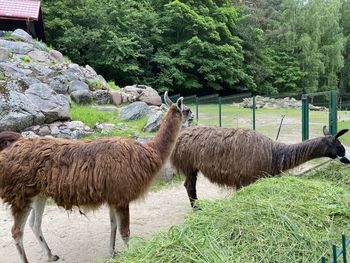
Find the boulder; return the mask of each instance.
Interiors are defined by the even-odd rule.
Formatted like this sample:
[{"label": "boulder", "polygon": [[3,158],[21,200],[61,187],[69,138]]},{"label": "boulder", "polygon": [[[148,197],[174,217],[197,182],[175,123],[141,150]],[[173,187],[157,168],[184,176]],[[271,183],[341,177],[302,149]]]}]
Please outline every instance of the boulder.
[{"label": "boulder", "polygon": [[39,107],[36,105],[27,97],[22,93],[15,91],[10,91],[6,94],[0,94],[0,131],[9,130],[20,131],[28,127],[36,124],[40,124],[44,123],[45,118],[44,114],[40,111]]},{"label": "boulder", "polygon": [[44,51],[38,50],[33,50],[28,53],[28,56],[33,60],[39,62],[48,62],[50,61],[50,57],[48,53]]},{"label": "boulder", "polygon": [[65,61],[64,57],[61,52],[60,52],[56,50],[51,50],[50,53],[51,57],[55,59],[57,62],[61,63],[65,63]]},{"label": "boulder", "polygon": [[162,122],[163,116],[163,112],[161,111],[157,111],[157,112],[151,115],[148,120],[146,125],[144,126],[143,131],[146,132],[153,132],[158,130]]},{"label": "boulder", "polygon": [[48,85],[41,83],[37,83],[31,85],[25,92],[26,97],[35,104],[44,115],[46,123],[50,123],[57,120],[69,120],[70,118],[69,108],[69,104],[66,99],[62,98],[62,96],[58,94],[54,91],[50,89]]},{"label": "boulder", "polygon": [[69,85],[68,92],[71,93],[75,91],[85,91],[89,92],[89,87],[86,83],[79,80],[74,80],[69,83]]},{"label": "boulder", "polygon": [[150,87],[145,85],[134,85],[132,86],[127,86],[122,89],[124,93],[132,95],[132,96],[136,97],[137,100],[142,101],[148,104],[160,106],[162,102],[160,97],[157,91]]},{"label": "boulder", "polygon": [[50,83],[49,81],[49,86],[56,92],[60,94],[64,94],[68,92],[68,88],[69,88],[68,84],[69,82],[62,74],[51,79]]},{"label": "boulder", "polygon": [[31,44],[22,42],[10,41],[2,39],[0,39],[0,47],[2,47],[8,49],[10,52],[18,54],[26,54],[32,50],[33,50],[34,46]]},{"label": "boulder", "polygon": [[92,101],[92,96],[89,91],[83,90],[77,90],[75,91],[74,91],[70,94],[73,101],[74,101],[80,104],[90,104]]},{"label": "boulder", "polygon": [[12,32],[12,36],[14,36],[21,39],[22,40],[27,42],[31,42],[33,40],[32,36],[25,31],[21,29],[16,29],[16,30]]},{"label": "boulder", "polygon": [[87,81],[89,85],[90,90],[108,90],[108,84],[104,78],[100,75],[96,75],[98,76],[91,77],[87,79]]},{"label": "boulder", "polygon": [[98,91],[94,91],[92,95],[93,97],[94,102],[97,104],[111,104],[112,102],[112,96],[109,91],[105,90],[96,90]]},{"label": "boulder", "polygon": [[111,91],[110,93],[112,98],[112,102],[114,105],[118,105],[122,104],[122,97],[120,93],[116,91]]},{"label": "boulder", "polygon": [[120,119],[123,120],[132,120],[139,119],[146,116],[150,114],[149,106],[144,102],[134,102],[126,106],[121,110],[120,115]]}]

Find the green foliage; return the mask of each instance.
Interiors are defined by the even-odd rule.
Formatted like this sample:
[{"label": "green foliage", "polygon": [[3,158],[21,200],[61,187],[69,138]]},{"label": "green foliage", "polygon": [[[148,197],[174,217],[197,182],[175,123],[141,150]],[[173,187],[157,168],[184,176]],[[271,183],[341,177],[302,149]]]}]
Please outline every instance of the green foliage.
[{"label": "green foliage", "polygon": [[139,135],[140,136],[149,136],[153,133],[146,133],[142,131],[143,128],[147,122],[147,118],[144,118],[137,120],[128,121],[127,123],[123,122],[119,119],[119,111],[108,111],[96,109],[95,107],[86,105],[81,105],[73,103],[71,107],[71,115],[73,120],[78,120],[89,126],[91,128],[93,128],[97,122],[102,123],[110,123],[115,125],[115,129],[108,132],[102,133],[95,133],[91,135],[86,136],[85,139],[95,139],[101,137],[116,136],[127,137]]},{"label": "green foliage", "polygon": [[110,89],[117,91],[121,91],[121,89],[117,84],[116,85],[114,81],[108,81],[108,85]]},{"label": "green foliage", "polygon": [[32,60],[31,59],[29,56],[25,55],[26,56],[22,56],[21,59],[24,63],[28,63]]},{"label": "green foliage", "polygon": [[277,178],[263,179],[237,192],[233,197],[213,202],[203,201],[199,203],[201,210],[189,214],[182,225],[172,227],[169,231],[157,235],[149,241],[137,242],[137,239],[131,239],[129,249],[122,252],[120,256],[112,262],[244,262],[320,262],[321,255],[328,254],[328,259],[332,242],[339,243],[341,234],[350,230],[349,220],[350,216],[350,202],[349,185],[343,186],[332,183],[336,179],[349,177],[346,166],[331,166],[321,171],[321,179],[316,175],[312,178],[299,178],[288,176]]},{"label": "green foliage", "polygon": [[103,0],[99,1],[91,0],[43,0],[43,9],[48,42],[78,64],[89,64],[107,79],[117,80],[121,86],[138,83],[151,85],[159,91],[170,90],[184,94],[195,93],[200,94],[217,92],[226,93],[242,90],[248,90],[260,94],[275,94],[281,92],[314,92],[334,89],[339,87],[342,91],[350,91],[350,3],[345,0],[314,0],[310,1],[292,0],[257,0],[252,4],[252,0],[163,0],[141,1],[129,0],[121,1]]}]

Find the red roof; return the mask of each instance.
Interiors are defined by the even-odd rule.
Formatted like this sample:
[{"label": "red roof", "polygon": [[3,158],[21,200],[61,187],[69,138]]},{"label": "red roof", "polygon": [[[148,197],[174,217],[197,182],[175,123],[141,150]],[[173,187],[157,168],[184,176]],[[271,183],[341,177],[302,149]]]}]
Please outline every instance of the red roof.
[{"label": "red roof", "polygon": [[27,20],[38,20],[40,7],[40,1],[28,0],[0,0],[0,16],[1,18]]}]

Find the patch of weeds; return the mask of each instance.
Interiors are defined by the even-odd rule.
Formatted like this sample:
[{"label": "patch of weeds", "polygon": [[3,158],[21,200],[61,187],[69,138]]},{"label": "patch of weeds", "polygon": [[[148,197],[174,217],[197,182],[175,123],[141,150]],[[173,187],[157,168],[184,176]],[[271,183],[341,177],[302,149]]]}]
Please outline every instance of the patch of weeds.
[{"label": "patch of weeds", "polygon": [[108,84],[109,88],[115,91],[117,91],[121,92],[121,88],[116,84],[115,85],[115,81],[108,81]]},{"label": "patch of weeds", "polygon": [[23,41],[20,37],[13,35],[11,34],[13,33],[8,31],[4,33],[4,39],[11,41]]},{"label": "patch of weeds", "polygon": [[22,56],[21,59],[24,63],[30,63],[31,62],[31,58],[29,56],[25,55],[26,56]]},{"label": "patch of weeds", "polygon": [[71,63],[72,62],[70,58],[66,56],[64,56],[64,59],[65,63]]},{"label": "patch of weeds", "polygon": [[12,59],[14,55],[12,52],[9,52],[7,55],[8,60],[9,59]]},{"label": "patch of weeds", "polygon": [[88,80],[88,85],[91,91],[92,90],[101,90],[103,89],[103,85],[101,81],[98,79],[94,79],[96,80]]},{"label": "patch of weeds", "polygon": [[115,125],[114,129],[108,132],[101,133],[100,131],[90,135],[88,135],[83,139],[94,139],[102,137],[106,137],[117,136],[122,137],[139,136],[143,136],[152,135],[152,133],[146,133],[142,131],[143,128],[147,122],[147,117],[141,119],[124,122],[120,120],[118,112],[114,111],[109,111],[99,110],[91,106],[87,105],[80,105],[72,102],[71,111],[71,115],[73,120],[77,120],[81,121],[90,127],[94,127],[96,122],[103,123],[110,123]]}]

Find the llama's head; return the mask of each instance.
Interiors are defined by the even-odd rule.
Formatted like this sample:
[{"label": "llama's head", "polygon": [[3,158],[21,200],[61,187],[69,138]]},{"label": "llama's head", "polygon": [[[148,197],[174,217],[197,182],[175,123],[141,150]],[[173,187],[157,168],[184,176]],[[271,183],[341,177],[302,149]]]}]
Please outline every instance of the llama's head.
[{"label": "llama's head", "polygon": [[[181,99],[182,104],[182,108],[181,111],[183,116],[182,121],[182,127],[185,128],[190,126],[194,118],[194,116],[190,108],[183,104],[183,99],[181,96],[176,103],[177,105],[180,99]],[[166,91],[164,95],[164,99],[165,105],[169,108],[173,103],[168,96],[168,92]]]},{"label": "llama's head", "polygon": [[348,132],[348,129],[343,129],[339,131],[336,135],[331,135],[325,125],[323,128],[323,132],[325,136],[323,140],[326,146],[325,156],[333,159],[338,158],[342,163],[349,164],[350,162],[350,152],[346,151],[345,147],[342,144],[338,139],[341,136]]}]

